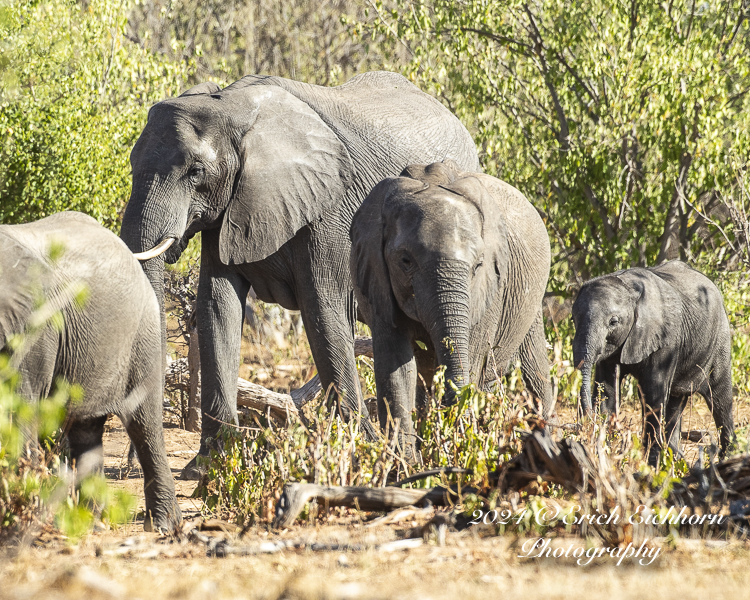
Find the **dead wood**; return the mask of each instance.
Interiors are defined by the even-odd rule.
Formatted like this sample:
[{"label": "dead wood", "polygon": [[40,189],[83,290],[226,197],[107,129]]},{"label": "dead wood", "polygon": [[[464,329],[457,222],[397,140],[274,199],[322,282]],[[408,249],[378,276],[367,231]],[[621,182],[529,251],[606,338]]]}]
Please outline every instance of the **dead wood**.
[{"label": "dead wood", "polygon": [[[504,491],[521,488],[538,479],[559,484],[574,492],[584,490],[590,478],[596,475],[593,462],[584,447],[578,442],[568,439],[558,442],[554,440],[547,429],[540,428],[527,434],[521,452],[500,469],[489,474],[489,479],[494,482]],[[362,487],[322,486],[313,484],[291,483],[286,485],[276,508],[275,527],[283,528],[291,526],[306,504],[312,499],[330,506],[354,507],[366,511],[385,511],[408,506],[446,506],[455,504],[459,500],[456,486],[449,488],[442,487],[423,489],[401,489],[397,487],[375,488]],[[426,473],[421,473],[398,483],[401,484],[442,472],[464,472],[464,469],[448,468]],[[479,492],[476,488],[462,487],[461,492],[466,494]]]},{"label": "dead wood", "polygon": [[707,430],[693,430],[689,431],[681,431],[681,438],[683,441],[687,441],[695,443],[699,443],[705,439],[706,437],[709,442],[710,440],[710,432]]},{"label": "dead wood", "polygon": [[[282,528],[291,526],[306,504],[313,499],[328,506],[340,506],[356,508],[367,511],[386,511],[407,506],[424,506],[428,505],[447,506],[454,504],[458,499],[457,493],[454,489],[442,488],[418,489],[402,489],[393,487],[379,488],[336,486],[322,486],[314,484],[292,483],[285,486],[276,508],[275,527]],[[464,493],[471,493],[477,490],[465,489]]]},{"label": "dead wood", "polygon": [[699,460],[688,475],[678,484],[674,488],[672,492],[673,501],[693,507],[700,504],[715,502],[732,502],[745,500],[750,497],[750,454],[741,454],[716,463],[712,462],[707,468],[703,468],[703,460]]},{"label": "dead wood", "polygon": [[526,435],[521,452],[499,470],[490,475],[498,481],[498,486],[504,491],[511,489],[519,490],[539,478],[545,481],[562,485],[572,492],[584,490],[596,472],[594,462],[583,445],[568,437],[558,442],[553,439],[548,429],[539,428]]},{"label": "dead wood", "polygon": [[[296,414],[303,405],[311,401],[322,391],[322,386],[318,374],[299,389],[293,390],[288,394],[274,392],[260,385],[248,381],[242,378],[238,378],[237,405],[255,409],[263,413],[269,411],[276,417],[286,421],[289,414]],[[177,379],[183,371],[185,359],[179,359],[168,366],[166,373],[166,383],[176,386],[180,383]],[[372,339],[365,337],[356,337],[355,342],[355,355],[372,357]]]}]

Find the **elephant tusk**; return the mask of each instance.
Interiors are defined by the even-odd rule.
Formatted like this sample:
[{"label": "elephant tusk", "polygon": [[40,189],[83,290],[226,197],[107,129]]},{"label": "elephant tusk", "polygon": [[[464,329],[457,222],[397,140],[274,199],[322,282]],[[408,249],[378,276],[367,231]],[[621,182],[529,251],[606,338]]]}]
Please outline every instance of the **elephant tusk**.
[{"label": "elephant tusk", "polygon": [[150,250],[143,252],[132,254],[136,259],[140,261],[145,261],[156,257],[164,253],[174,242],[175,238],[171,237],[164,240],[156,246]]}]

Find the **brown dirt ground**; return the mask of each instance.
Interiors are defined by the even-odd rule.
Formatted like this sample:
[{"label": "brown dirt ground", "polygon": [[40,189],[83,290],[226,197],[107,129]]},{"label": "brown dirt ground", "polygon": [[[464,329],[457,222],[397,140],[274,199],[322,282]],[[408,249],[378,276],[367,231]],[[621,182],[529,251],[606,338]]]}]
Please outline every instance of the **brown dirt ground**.
[{"label": "brown dirt ground", "polygon": [[[128,538],[153,547],[164,547],[158,535],[142,532],[142,518],[113,531],[95,531],[74,547],[54,533],[42,536],[40,543],[15,554],[0,555],[0,598],[24,599],[29,598],[146,598],[152,600],[164,598],[437,598],[514,596],[558,598],[586,595],[613,598],[745,598],[750,588],[750,542],[681,540],[671,545],[660,539],[661,554],[651,567],[628,561],[617,567],[611,559],[600,559],[588,566],[579,566],[571,559],[520,559],[523,538],[487,536],[475,528],[448,533],[445,547],[431,543],[409,550],[383,552],[372,549],[356,552],[287,550],[274,554],[224,558],[207,558],[204,546],[192,544],[175,545],[155,558],[114,557],[105,552]],[[362,515],[339,513],[277,533],[264,527],[253,527],[239,543],[246,544],[282,539],[359,544],[371,544],[403,537],[405,529],[419,525],[424,519],[377,527],[365,527]],[[298,386],[314,373],[304,339],[295,347],[271,350],[261,343],[244,342],[243,378],[266,371],[262,384],[282,392]],[[126,488],[138,496],[141,511],[144,507],[141,473],[136,470],[121,480],[129,441],[118,419],[111,419],[104,440],[106,474],[113,486]],[[200,435],[179,429],[173,416],[165,415],[165,437],[170,464],[176,477],[197,449]],[[176,480],[177,495],[185,519],[199,518],[201,502],[190,497],[197,483]],[[712,429],[711,417],[699,396],[683,417],[683,429]],[[641,416],[634,406],[625,406],[621,420],[625,428],[638,432]],[[750,401],[737,402],[736,423],[749,422]],[[568,405],[557,407],[563,423],[575,421],[575,407]],[[698,455],[696,444],[686,446],[690,462]],[[559,538],[555,544],[583,544],[581,540]]]}]

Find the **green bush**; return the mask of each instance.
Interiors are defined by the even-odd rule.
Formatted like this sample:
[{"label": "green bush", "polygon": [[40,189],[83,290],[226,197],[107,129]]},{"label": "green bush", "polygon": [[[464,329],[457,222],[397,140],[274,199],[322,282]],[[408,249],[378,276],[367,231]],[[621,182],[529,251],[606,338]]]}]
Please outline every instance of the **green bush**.
[{"label": "green bush", "polygon": [[145,122],[148,108],[155,102],[178,93],[191,68],[189,64],[169,62],[140,48],[125,37],[129,2],[115,3],[99,0],[83,3],[67,0],[24,1],[13,0],[0,5],[0,223],[28,222],[63,210],[78,210],[89,214],[108,227],[114,227],[130,193],[129,153]]},{"label": "green bush", "polygon": [[485,170],[518,187],[543,214],[553,245],[552,289],[561,294],[587,278],[630,266],[655,264],[666,258],[681,257],[695,260],[701,251],[722,245],[698,213],[716,210],[722,197],[733,196],[737,186],[736,162],[750,153],[750,28],[745,7],[717,0],[697,3],[686,0],[663,3],[563,0],[531,4],[523,0],[449,1],[394,0],[392,11],[377,1],[378,18],[351,26],[354,34],[392,34],[411,49],[411,61],[403,70],[424,89],[439,96],[473,130]]}]

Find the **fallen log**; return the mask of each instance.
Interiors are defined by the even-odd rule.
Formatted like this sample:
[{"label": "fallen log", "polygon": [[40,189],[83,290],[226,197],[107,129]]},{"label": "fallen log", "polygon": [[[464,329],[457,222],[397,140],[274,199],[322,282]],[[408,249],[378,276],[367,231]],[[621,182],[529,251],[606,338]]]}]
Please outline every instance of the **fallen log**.
[{"label": "fallen log", "polygon": [[585,448],[580,442],[567,438],[556,442],[547,428],[539,428],[525,435],[522,450],[499,470],[489,473],[490,480],[497,480],[500,488],[504,490],[511,489],[519,490],[540,477],[545,481],[562,485],[572,492],[576,492],[588,486],[598,474],[593,460]]},{"label": "fallen log", "polygon": [[[296,414],[307,403],[313,400],[323,390],[318,374],[299,389],[293,390],[288,394],[274,392],[260,385],[248,381],[242,378],[238,378],[237,405],[255,409],[263,413],[270,410],[271,414],[285,421],[290,414]],[[176,387],[182,383],[178,379],[184,372],[186,359],[180,359],[173,362],[167,367],[166,376],[166,383]],[[355,356],[366,356],[372,358],[372,339],[367,337],[355,337]]]},{"label": "fallen log", "polygon": [[[274,527],[283,528],[291,526],[306,504],[312,500],[332,506],[343,506],[369,511],[386,511],[407,506],[423,506],[427,505],[450,506],[458,500],[457,491],[446,488],[414,489],[404,489],[392,487],[378,488],[339,486],[323,486],[314,484],[292,483],[284,486],[284,490],[277,504],[274,522]],[[462,493],[475,493],[476,490],[465,488]]]}]

